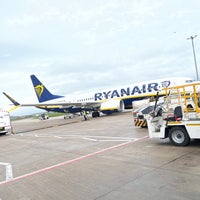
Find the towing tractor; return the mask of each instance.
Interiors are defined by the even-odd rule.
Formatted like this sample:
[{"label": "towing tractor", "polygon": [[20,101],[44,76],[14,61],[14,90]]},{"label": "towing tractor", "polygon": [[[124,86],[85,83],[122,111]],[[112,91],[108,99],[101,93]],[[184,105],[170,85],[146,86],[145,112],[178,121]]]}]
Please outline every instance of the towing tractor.
[{"label": "towing tractor", "polygon": [[149,136],[151,138],[163,138],[161,139],[169,138],[171,143],[177,146],[185,146],[189,144],[191,139],[200,139],[200,82],[187,83],[188,84],[165,88],[165,93],[166,97],[165,102],[162,106],[155,104],[153,112],[148,115],[147,120]]}]

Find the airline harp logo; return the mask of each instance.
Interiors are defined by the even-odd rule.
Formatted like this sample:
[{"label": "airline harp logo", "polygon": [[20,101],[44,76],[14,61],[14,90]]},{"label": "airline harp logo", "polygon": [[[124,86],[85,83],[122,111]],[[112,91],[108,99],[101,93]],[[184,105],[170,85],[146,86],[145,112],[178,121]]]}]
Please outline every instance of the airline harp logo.
[{"label": "airline harp logo", "polygon": [[35,90],[37,94],[37,95],[39,98],[42,94],[44,90],[44,86],[42,85],[37,85],[35,88]]},{"label": "airline harp logo", "polygon": [[171,82],[170,84],[170,81],[164,81],[162,82],[161,83],[162,87],[167,88],[169,85],[170,87]]}]

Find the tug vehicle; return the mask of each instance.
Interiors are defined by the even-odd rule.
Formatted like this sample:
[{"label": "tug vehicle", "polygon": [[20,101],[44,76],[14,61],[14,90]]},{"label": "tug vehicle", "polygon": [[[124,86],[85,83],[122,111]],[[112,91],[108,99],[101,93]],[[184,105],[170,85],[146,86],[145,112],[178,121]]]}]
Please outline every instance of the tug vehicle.
[{"label": "tug vehicle", "polygon": [[45,113],[44,113],[40,115],[39,118],[41,120],[48,120],[49,118],[49,116]]},{"label": "tug vehicle", "polygon": [[165,103],[161,106],[155,104],[155,108],[153,112],[149,114],[147,118],[148,130],[150,138],[163,138],[161,139],[169,138],[171,143],[177,146],[185,146],[189,144],[191,139],[200,139],[200,82],[195,82],[187,84],[172,87],[164,88],[166,97]]}]

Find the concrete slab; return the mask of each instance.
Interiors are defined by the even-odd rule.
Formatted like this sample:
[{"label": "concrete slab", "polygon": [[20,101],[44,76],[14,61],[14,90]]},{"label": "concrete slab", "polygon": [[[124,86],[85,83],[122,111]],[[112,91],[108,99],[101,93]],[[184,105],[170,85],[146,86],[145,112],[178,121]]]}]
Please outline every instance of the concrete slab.
[{"label": "concrete slab", "polygon": [[189,147],[176,147],[171,145],[168,140],[156,140],[147,138],[147,129],[135,128],[133,125],[133,120],[131,112],[127,112],[117,115],[105,116],[95,119],[84,121],[80,118],[70,119],[66,120],[62,119],[52,119],[48,121],[42,121],[28,120],[17,122],[13,122],[13,127],[18,134],[14,135],[9,135],[0,137],[0,142],[1,150],[0,154],[1,162],[5,162],[12,163],[14,179],[6,182],[1,179],[0,186],[0,199],[4,199],[8,200],[12,199],[57,199],[89,200],[98,199],[177,199],[199,199],[200,191],[198,185],[200,178],[199,141],[193,141]]}]

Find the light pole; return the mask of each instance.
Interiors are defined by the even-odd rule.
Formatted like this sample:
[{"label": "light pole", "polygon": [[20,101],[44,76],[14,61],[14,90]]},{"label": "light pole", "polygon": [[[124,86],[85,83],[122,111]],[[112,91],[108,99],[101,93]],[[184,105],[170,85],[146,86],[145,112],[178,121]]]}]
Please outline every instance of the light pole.
[{"label": "light pole", "polygon": [[199,79],[198,70],[197,65],[195,51],[194,46],[194,42],[193,41],[195,37],[196,39],[197,35],[193,36],[189,36],[191,37],[186,39],[189,39],[187,40],[191,39],[192,43],[193,53],[195,65],[196,72],[197,82]]}]

